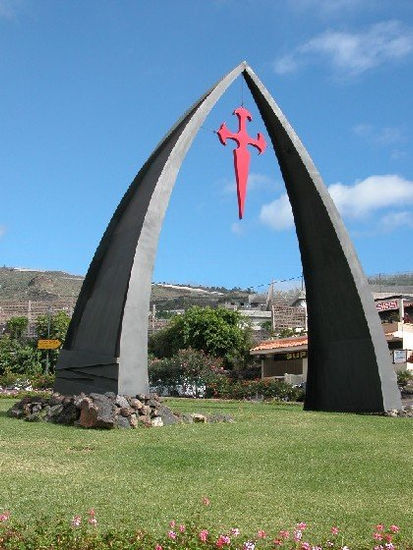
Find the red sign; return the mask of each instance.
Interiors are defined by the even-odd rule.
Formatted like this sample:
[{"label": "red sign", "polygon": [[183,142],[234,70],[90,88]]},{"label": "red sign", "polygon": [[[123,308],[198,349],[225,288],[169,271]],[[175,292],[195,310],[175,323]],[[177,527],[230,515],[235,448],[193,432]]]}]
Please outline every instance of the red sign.
[{"label": "red sign", "polygon": [[379,302],[376,303],[376,307],[377,311],[379,311],[398,310],[399,308],[399,304],[398,300],[391,300],[387,301]]},{"label": "red sign", "polygon": [[233,151],[234,155],[234,164],[236,177],[239,212],[239,218],[242,219],[243,215],[246,191],[250,160],[250,154],[247,148],[248,144],[257,148],[260,154],[264,152],[266,145],[265,139],[261,133],[257,133],[257,139],[255,140],[249,137],[246,128],[246,120],[252,121],[252,117],[248,110],[243,107],[238,107],[233,113],[238,117],[239,123],[239,128],[238,133],[232,133],[226,126],[225,121],[220,127],[217,133],[222,144],[226,146],[226,139],[232,139],[237,143],[238,147]]}]

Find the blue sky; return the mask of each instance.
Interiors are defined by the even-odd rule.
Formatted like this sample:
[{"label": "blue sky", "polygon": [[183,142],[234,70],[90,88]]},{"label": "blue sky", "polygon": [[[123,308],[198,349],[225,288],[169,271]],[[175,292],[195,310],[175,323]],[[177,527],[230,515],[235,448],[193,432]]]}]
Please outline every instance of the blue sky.
[{"label": "blue sky", "polygon": [[[413,3],[409,0],[115,0],[0,0],[0,264],[67,271],[84,274],[103,232],[119,200],[150,153],[175,120],[218,79],[244,59],[248,61],[283,110],[310,153],[343,216],[367,274],[412,270],[413,192],[412,130],[413,114]],[[231,112],[243,101],[254,117],[248,128],[251,136],[265,129],[246,88],[238,79],[206,120],[184,162],[171,199],[160,239],[154,281],[248,287],[301,275],[298,246],[282,179],[271,147],[261,157],[252,149],[250,179],[243,221],[238,221],[231,146],[223,147],[214,132],[224,120],[233,131],[238,126]]]}]

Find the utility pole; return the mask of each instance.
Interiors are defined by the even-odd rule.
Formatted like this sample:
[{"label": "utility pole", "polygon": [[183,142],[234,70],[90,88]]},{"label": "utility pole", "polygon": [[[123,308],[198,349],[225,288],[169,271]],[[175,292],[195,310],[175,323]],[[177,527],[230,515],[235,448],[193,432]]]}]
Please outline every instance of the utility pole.
[{"label": "utility pole", "polygon": [[[51,307],[49,304],[48,313],[47,333],[47,339],[50,339],[51,321]],[[45,374],[47,375],[49,374],[50,366],[50,361],[49,354],[50,350],[48,348],[46,351],[46,363]]]},{"label": "utility pole", "polygon": [[153,303],[152,310],[152,329],[154,332],[155,328],[156,310],[156,305],[157,304]]}]

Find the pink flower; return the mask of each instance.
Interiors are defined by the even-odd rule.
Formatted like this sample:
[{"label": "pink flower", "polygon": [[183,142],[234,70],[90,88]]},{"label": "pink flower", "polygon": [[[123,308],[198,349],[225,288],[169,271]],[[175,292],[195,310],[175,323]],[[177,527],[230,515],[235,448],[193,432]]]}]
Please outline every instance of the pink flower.
[{"label": "pink flower", "polygon": [[376,531],[380,532],[384,530],[384,526],[383,524],[379,524],[377,525],[376,526]]},{"label": "pink flower", "polygon": [[87,513],[89,517],[88,520],[88,524],[93,526],[94,527],[98,526],[97,525],[97,521],[95,517],[95,512],[94,508],[91,508]]},{"label": "pink flower", "polygon": [[377,532],[373,534],[373,537],[376,541],[377,540],[381,541],[383,539],[383,535],[381,533]]},{"label": "pink flower", "polygon": [[388,534],[384,534],[384,539],[388,542],[392,542],[392,535]]},{"label": "pink flower", "polygon": [[334,525],[331,529],[332,536],[333,534],[334,536],[338,535],[339,532],[339,528],[335,526]]},{"label": "pink flower", "polygon": [[221,534],[218,538],[216,545],[218,548],[222,548],[225,545],[229,545],[231,541],[229,536]]},{"label": "pink flower", "polygon": [[282,530],[279,532],[279,536],[283,539],[288,539],[290,535],[290,534],[288,530]]},{"label": "pink flower", "polygon": [[279,539],[274,539],[273,542],[274,545],[277,546],[281,546],[283,544],[283,540]]},{"label": "pink flower", "polygon": [[305,522],[301,522],[296,525],[296,527],[297,529],[303,531],[307,528],[307,524]]},{"label": "pink flower", "polygon": [[163,547],[161,545],[157,544],[156,543],[155,550],[163,550]]},{"label": "pink flower", "polygon": [[303,542],[301,546],[301,550],[311,550],[311,545],[307,542]]},{"label": "pink flower", "polygon": [[267,533],[263,530],[258,530],[257,535],[258,539],[259,538],[265,539],[267,537]]},{"label": "pink flower", "polygon": [[167,535],[170,539],[175,540],[177,536],[176,532],[175,532],[171,530],[169,531],[168,531]]},{"label": "pink flower", "polygon": [[293,538],[295,542],[300,542],[302,538],[302,531],[298,529],[296,529],[293,534]]},{"label": "pink flower", "polygon": [[384,550],[384,547],[382,545],[378,545],[374,547],[374,550]]},{"label": "pink flower", "polygon": [[9,520],[10,516],[10,512],[8,511],[6,511],[1,514],[0,515],[0,523],[4,522]]},{"label": "pink flower", "polygon": [[210,499],[208,497],[204,496],[203,498],[202,496],[202,504],[205,506],[209,506],[210,504]]},{"label": "pink flower", "polygon": [[179,531],[182,533],[184,533],[186,529],[185,526],[186,525],[181,524],[179,527]]},{"label": "pink flower", "polygon": [[81,517],[80,515],[76,515],[72,518],[71,525],[71,526],[75,528],[80,526],[81,524]]},{"label": "pink flower", "polygon": [[208,530],[204,529],[205,530],[201,530],[198,536],[201,541],[202,542],[206,542],[209,533]]},{"label": "pink flower", "polygon": [[238,528],[232,528],[230,531],[233,536],[236,537],[240,535],[240,529]]},{"label": "pink flower", "polygon": [[390,531],[392,531],[394,533],[398,533],[400,531],[400,527],[397,527],[399,526],[393,524],[389,527]]},{"label": "pink flower", "polygon": [[176,522],[177,521],[174,520],[170,521],[169,526],[172,528],[174,528],[176,524]]}]

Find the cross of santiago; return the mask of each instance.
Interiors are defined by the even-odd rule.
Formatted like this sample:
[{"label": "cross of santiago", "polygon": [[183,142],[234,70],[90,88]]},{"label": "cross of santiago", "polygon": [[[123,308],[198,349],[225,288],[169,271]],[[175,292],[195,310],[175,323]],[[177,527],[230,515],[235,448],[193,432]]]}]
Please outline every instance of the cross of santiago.
[{"label": "cross of santiago", "polygon": [[237,133],[232,133],[226,126],[225,122],[222,123],[217,133],[220,141],[223,145],[226,145],[226,139],[232,139],[237,143],[238,147],[233,150],[234,158],[234,164],[236,177],[239,214],[239,219],[242,219],[243,215],[250,160],[250,154],[247,148],[248,144],[256,147],[261,155],[264,152],[266,147],[266,142],[262,134],[258,133],[256,139],[252,139],[247,133],[246,124],[247,120],[251,121],[252,117],[248,110],[242,106],[238,108],[232,113],[238,117],[239,123],[239,129]]}]

